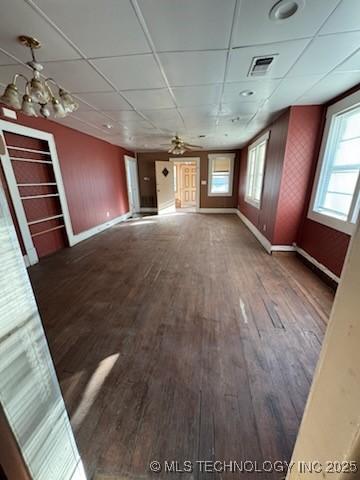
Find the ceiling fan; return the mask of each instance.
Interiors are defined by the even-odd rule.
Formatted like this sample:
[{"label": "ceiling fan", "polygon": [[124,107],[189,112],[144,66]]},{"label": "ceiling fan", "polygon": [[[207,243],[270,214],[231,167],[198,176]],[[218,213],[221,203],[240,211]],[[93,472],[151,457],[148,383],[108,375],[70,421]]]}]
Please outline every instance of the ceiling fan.
[{"label": "ceiling fan", "polygon": [[[191,151],[194,149],[202,149],[202,147],[200,146],[193,145],[188,143],[183,140],[176,134],[171,140],[170,149],[169,147],[168,153],[170,153],[176,155],[181,155],[185,153],[187,151]],[[168,146],[168,144],[162,144],[162,146]]]}]

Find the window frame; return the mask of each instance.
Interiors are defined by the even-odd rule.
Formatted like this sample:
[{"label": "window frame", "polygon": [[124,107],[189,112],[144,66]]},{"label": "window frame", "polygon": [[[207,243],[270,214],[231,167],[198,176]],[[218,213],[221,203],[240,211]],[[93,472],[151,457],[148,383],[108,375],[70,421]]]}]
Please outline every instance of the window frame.
[{"label": "window frame", "polygon": [[324,187],[321,183],[323,168],[326,168],[325,163],[326,159],[332,154],[329,152],[334,146],[335,138],[332,138],[333,131],[332,128],[337,117],[354,109],[360,107],[360,91],[348,96],[327,108],[325,125],[318,160],[307,217],[311,220],[349,235],[354,233],[357,219],[353,222],[354,217],[359,209],[360,197],[360,174],[359,174],[347,220],[343,220],[314,210],[317,195],[319,190]]},{"label": "window frame", "polygon": [[[233,196],[234,190],[233,179],[234,167],[235,153],[227,153],[217,152],[219,153],[208,154],[208,196],[213,197],[229,197]],[[211,192],[212,180],[212,162],[219,157],[225,157],[230,160],[229,183],[229,188],[228,192]]]},{"label": "window frame", "polygon": [[[251,144],[248,146],[247,159],[247,164],[245,186],[245,191],[244,198],[245,202],[249,204],[258,209],[261,209],[263,189],[265,174],[268,143],[270,136],[270,130],[269,130],[258,138]],[[248,182],[249,178],[250,158],[251,152],[255,149],[257,149],[261,144],[265,144],[265,154],[261,185],[261,192],[259,201],[256,200],[248,195],[248,187],[249,183]]]}]

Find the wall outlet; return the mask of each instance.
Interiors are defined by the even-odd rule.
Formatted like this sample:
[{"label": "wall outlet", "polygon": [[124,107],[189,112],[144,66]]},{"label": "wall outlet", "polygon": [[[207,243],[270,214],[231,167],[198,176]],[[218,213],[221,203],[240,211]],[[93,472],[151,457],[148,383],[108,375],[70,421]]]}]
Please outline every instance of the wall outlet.
[{"label": "wall outlet", "polygon": [[201,185],[207,185],[207,181],[205,180],[201,180]]}]

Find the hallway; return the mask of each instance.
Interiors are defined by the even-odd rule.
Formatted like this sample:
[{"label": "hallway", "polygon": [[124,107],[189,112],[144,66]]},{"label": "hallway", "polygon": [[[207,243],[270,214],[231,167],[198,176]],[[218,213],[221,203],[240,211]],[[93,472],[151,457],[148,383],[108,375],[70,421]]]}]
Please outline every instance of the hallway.
[{"label": "hallway", "polygon": [[[152,216],[130,220],[119,224],[89,240],[44,259],[29,271],[64,397],[88,478],[124,478],[167,477],[169,473],[149,474],[149,461],[178,461],[180,467],[185,460],[258,461],[290,460],[291,454],[325,330],[333,292],[298,260],[288,256],[269,256],[236,215],[177,214],[163,217]],[[282,473],[253,474],[243,478],[282,478]],[[196,467],[189,478],[198,478],[200,472]],[[219,473],[206,475],[220,479]]]}]

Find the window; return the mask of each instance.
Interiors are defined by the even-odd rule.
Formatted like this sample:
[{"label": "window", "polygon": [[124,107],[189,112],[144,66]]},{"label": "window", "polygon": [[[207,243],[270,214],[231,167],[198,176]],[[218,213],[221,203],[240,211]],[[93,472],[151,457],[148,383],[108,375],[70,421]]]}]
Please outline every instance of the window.
[{"label": "window", "polygon": [[209,154],[209,167],[208,190],[208,196],[232,196],[233,192],[233,176],[234,160],[235,154]]},{"label": "window", "polygon": [[267,144],[269,136],[269,132],[268,132],[248,147],[248,157],[246,183],[245,201],[260,209],[264,172]]},{"label": "window", "polygon": [[[353,94],[329,108],[328,112],[320,158],[309,215],[310,218],[341,231],[351,234],[357,219],[359,208],[359,194],[360,182],[359,178],[360,166],[360,104],[348,106],[354,98]],[[355,98],[360,96],[355,94]]]}]

